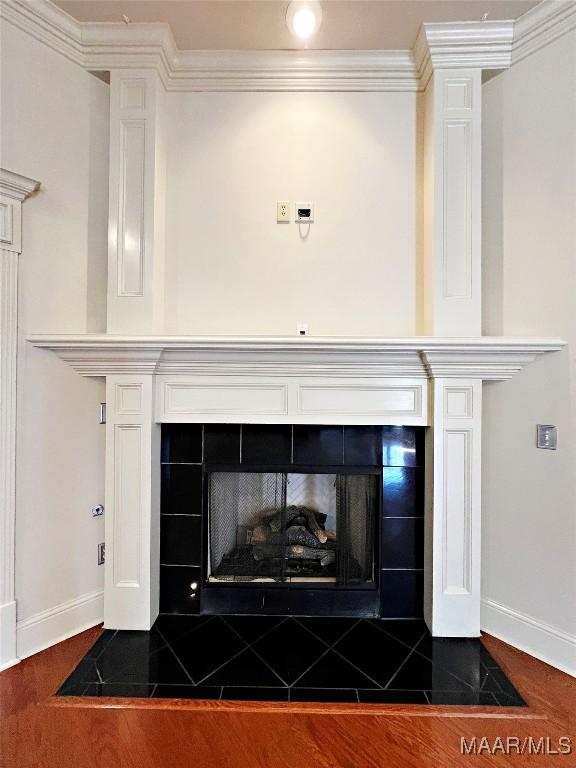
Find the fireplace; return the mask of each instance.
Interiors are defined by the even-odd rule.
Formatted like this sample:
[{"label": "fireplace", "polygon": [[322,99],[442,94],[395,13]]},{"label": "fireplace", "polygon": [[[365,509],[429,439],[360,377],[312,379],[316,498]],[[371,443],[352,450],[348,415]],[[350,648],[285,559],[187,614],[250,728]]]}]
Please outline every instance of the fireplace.
[{"label": "fireplace", "polygon": [[194,424],[165,424],[162,429],[162,455],[160,612],[164,613],[275,614],[418,618],[422,616],[423,568],[423,429],[416,427],[381,426]]},{"label": "fireplace", "polygon": [[209,540],[208,581],[214,583],[240,582],[363,585],[375,583],[375,533],[380,496],[378,475],[322,472],[214,472],[208,474],[208,532]]}]

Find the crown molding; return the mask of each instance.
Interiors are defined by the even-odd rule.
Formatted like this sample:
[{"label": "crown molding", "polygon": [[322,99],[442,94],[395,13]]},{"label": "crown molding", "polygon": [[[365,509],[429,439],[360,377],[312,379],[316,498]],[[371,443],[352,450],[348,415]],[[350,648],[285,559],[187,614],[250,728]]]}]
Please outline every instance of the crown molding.
[{"label": "crown molding", "polygon": [[483,337],[465,339],[428,337],[387,338],[307,337],[210,337],[166,336],[61,335],[57,336],[31,336],[28,340],[33,346],[54,352],[83,376],[103,376],[115,374],[165,374],[291,376],[345,376],[362,377],[385,376],[405,377],[409,376],[473,378],[488,380],[506,380],[542,353],[560,350],[566,343],[559,339]]},{"label": "crown molding", "polygon": [[114,69],[155,69],[166,89],[172,91],[415,91],[423,89],[433,67],[488,67],[492,69],[510,66],[511,22],[424,25],[413,50],[383,51],[178,51],[169,25],[160,23],[80,23],[49,1],[4,0],[0,6],[0,16],[90,72]]},{"label": "crown molding", "polygon": [[0,18],[12,24],[80,66],[84,66],[84,55],[82,39],[82,24],[48,0],[38,0],[34,2],[26,2],[26,0],[1,0],[0,5]]},{"label": "crown molding", "polygon": [[39,188],[40,182],[2,168],[0,168],[0,194],[21,201],[23,201]]},{"label": "crown molding", "polygon": [[235,92],[240,91],[410,91],[424,90],[434,69],[460,68],[506,69],[576,27],[576,3],[572,0],[546,0],[515,21],[497,21],[423,24],[412,50],[390,51],[181,51],[177,48],[169,25],[164,23],[80,23],[48,0],[4,0],[0,5],[0,17],[89,71],[102,71],[114,69],[154,69],[168,91],[195,91]]},{"label": "crown molding", "polygon": [[173,61],[167,89],[176,91],[417,91],[421,87],[411,51],[319,51],[296,51],[196,51],[180,52]]},{"label": "crown molding", "polygon": [[485,21],[487,22],[429,23],[422,25],[413,49],[415,62],[421,81],[421,85],[424,89],[434,69],[482,68],[487,69],[506,69],[510,67],[512,50],[514,21]]},{"label": "crown molding", "polygon": [[518,63],[527,57],[540,50],[560,37],[576,28],[576,2],[572,0],[545,0],[523,15],[515,22],[512,55],[512,64]]}]

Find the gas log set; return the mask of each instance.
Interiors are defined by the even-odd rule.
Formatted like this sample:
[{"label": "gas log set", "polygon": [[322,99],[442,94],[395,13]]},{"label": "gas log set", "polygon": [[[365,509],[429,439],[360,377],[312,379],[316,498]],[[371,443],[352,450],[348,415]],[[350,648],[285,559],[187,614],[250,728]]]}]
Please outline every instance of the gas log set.
[{"label": "gas log set", "polygon": [[245,525],[245,542],[223,557],[220,565],[214,574],[216,578],[228,578],[236,576],[255,579],[273,579],[277,577],[318,577],[335,578],[338,547],[336,531],[325,527],[327,516],[316,509],[300,505],[291,505],[284,507],[267,507],[257,511]]}]

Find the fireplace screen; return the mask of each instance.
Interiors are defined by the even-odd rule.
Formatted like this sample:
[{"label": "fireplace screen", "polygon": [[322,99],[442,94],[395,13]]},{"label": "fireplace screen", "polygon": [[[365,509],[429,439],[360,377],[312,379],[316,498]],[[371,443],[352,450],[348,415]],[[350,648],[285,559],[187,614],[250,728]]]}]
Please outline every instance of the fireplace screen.
[{"label": "fireplace screen", "polygon": [[342,584],[363,584],[374,582],[375,527],[378,508],[379,486],[377,475],[265,472],[216,472],[209,474],[208,491],[209,517],[209,556],[208,573],[210,581],[235,582],[259,581],[264,582],[334,582]]}]

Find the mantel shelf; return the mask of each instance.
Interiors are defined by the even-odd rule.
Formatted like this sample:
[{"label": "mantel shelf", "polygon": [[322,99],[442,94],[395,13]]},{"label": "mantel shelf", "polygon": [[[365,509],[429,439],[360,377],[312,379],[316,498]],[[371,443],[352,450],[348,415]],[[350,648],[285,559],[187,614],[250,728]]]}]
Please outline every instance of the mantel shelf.
[{"label": "mantel shelf", "polygon": [[560,350],[567,342],[557,338],[508,337],[490,336],[470,338],[412,337],[390,338],[375,337],[289,336],[132,336],[110,335],[33,335],[27,340],[36,347],[51,350],[83,376],[101,376],[123,374],[217,375],[393,377],[458,377],[505,381],[539,355]]}]

